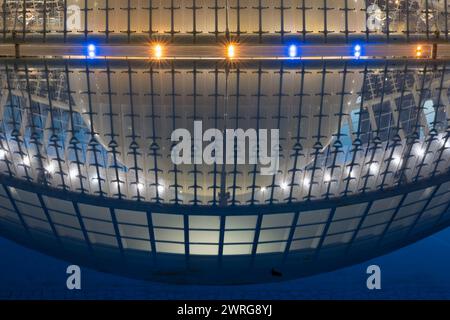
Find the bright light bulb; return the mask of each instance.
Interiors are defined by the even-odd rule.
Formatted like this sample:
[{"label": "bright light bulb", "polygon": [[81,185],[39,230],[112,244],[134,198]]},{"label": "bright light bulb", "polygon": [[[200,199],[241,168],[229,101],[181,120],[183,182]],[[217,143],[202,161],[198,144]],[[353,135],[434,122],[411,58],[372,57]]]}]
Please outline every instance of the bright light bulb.
[{"label": "bright light bulb", "polygon": [[88,55],[90,58],[94,58],[96,55],[96,49],[95,45],[91,44],[89,44],[87,48],[88,54]]},{"label": "bright light bulb", "polygon": [[325,173],[324,176],[323,181],[326,182],[330,182],[331,180],[331,175],[329,173]]},{"label": "bright light bulb", "polygon": [[361,54],[361,46],[359,45],[355,45],[354,48],[354,54],[355,58],[360,58]]},{"label": "bright light bulb", "polygon": [[143,183],[138,183],[137,185],[137,189],[142,192],[144,190],[145,186]]},{"label": "bright light bulb", "polygon": [[4,159],[6,157],[7,151],[2,149],[0,149],[0,159]]},{"label": "bright light bulb", "polygon": [[163,47],[159,44],[158,44],[154,46],[154,54],[155,58],[159,59],[162,58],[163,54]]},{"label": "bright light bulb", "polygon": [[262,191],[260,192],[264,192],[262,193],[266,192],[266,188],[264,187],[263,186],[260,190]]},{"label": "bright light bulb", "polygon": [[282,190],[286,190],[288,188],[288,184],[286,182],[282,182],[284,183],[281,183],[281,188]]},{"label": "bright light bulb", "polygon": [[289,48],[289,57],[293,58],[297,56],[297,46],[295,45],[290,45]]},{"label": "bright light bulb", "polygon": [[227,54],[228,58],[232,59],[233,58],[234,58],[236,53],[235,46],[231,44],[227,46]]},{"label": "bright light bulb", "polygon": [[164,186],[160,185],[157,187],[158,192],[160,193],[164,192],[164,188],[165,190]]}]

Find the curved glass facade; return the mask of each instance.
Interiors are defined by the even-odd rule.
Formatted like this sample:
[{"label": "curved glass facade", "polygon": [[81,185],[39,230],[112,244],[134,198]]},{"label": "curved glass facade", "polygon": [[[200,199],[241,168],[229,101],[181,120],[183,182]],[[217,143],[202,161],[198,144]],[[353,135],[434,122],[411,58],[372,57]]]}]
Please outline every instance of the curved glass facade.
[{"label": "curved glass facade", "polygon": [[[15,1],[5,0],[1,8],[0,25],[0,233],[21,243],[56,256],[104,270],[153,280],[196,283],[244,283],[285,279],[326,271],[367,259],[405,245],[448,226],[450,199],[450,132],[448,124],[450,113],[450,85],[447,1],[305,1],[220,0],[214,1]],[[181,128],[195,133],[195,121],[201,121],[203,130],[279,130],[277,171],[272,175],[262,175],[263,164],[246,162],[176,164],[171,156],[175,145],[171,138],[174,131]],[[238,151],[248,146],[233,140],[231,150]],[[257,135],[256,154],[263,152]],[[316,56],[302,56],[302,52],[316,52]],[[148,58],[133,53],[143,49]],[[199,147],[191,136],[192,151]],[[172,55],[163,56],[171,45]],[[189,51],[179,58],[175,52]]]}]

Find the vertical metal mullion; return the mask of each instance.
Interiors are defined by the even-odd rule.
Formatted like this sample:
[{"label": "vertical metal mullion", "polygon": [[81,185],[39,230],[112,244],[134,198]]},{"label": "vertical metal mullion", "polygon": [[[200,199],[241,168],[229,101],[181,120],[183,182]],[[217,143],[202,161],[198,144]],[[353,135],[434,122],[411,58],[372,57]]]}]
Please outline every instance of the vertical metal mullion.
[{"label": "vertical metal mullion", "polygon": [[366,95],[366,86],[368,74],[368,64],[366,61],[363,73],[365,75],[363,76],[362,89],[360,94],[361,100],[359,109],[358,126],[356,134],[357,138],[353,140],[352,158],[352,162],[348,165],[349,169],[348,177],[344,178],[344,181],[346,181],[345,190],[342,192],[343,196],[347,196],[351,191],[349,190],[350,182],[354,178],[351,176],[353,171],[354,166],[358,166],[359,165],[356,161],[358,151],[359,153],[362,149],[360,140],[361,130],[361,124],[362,126],[361,116],[363,112],[365,95]]},{"label": "vertical metal mullion", "polygon": [[448,0],[444,0],[444,12],[445,20],[444,18],[445,24],[445,39],[448,40],[449,38],[449,29],[448,22],[449,18],[448,7]]},{"label": "vertical metal mullion", "polygon": [[391,148],[389,158],[387,159],[388,163],[385,170],[381,175],[382,176],[382,180],[379,186],[380,190],[384,190],[386,178],[389,172],[389,168],[393,159],[394,154],[397,147],[402,144],[401,139],[399,135],[401,128],[401,115],[404,98],[406,90],[407,82],[407,76],[409,71],[408,68],[408,64],[406,61],[403,73],[403,79],[401,87],[401,92],[400,101],[399,105],[396,104],[397,108],[399,109],[398,112],[397,122],[395,128],[394,141],[390,146],[390,139],[387,143],[386,149],[390,147]]},{"label": "vertical metal mullion", "polygon": [[307,201],[313,199],[312,192],[313,187],[317,182],[314,181],[315,175],[316,170],[318,169],[317,164],[320,152],[321,152],[322,146],[321,140],[322,136],[322,118],[326,117],[328,116],[323,114],[324,100],[325,96],[330,94],[325,93],[326,75],[328,73],[327,68],[327,63],[323,61],[323,65],[321,73],[322,73],[321,86],[320,99],[319,114],[313,116],[319,118],[318,123],[317,132],[317,136],[311,136],[317,139],[315,144],[313,148],[315,149],[314,156],[313,165],[311,169],[311,173],[310,184],[308,189],[308,193],[306,197]]},{"label": "vertical metal mullion", "polygon": [[[168,72],[171,74],[171,93],[167,95],[171,96],[171,113],[170,117],[172,121],[172,129],[175,130],[177,129],[176,124],[176,119],[179,117],[176,112],[177,108],[176,97],[180,95],[176,93],[175,76],[178,72],[175,70],[175,66],[172,60],[171,71]],[[173,164],[173,169],[169,170],[174,174],[174,181],[173,185],[169,186],[169,188],[174,188],[175,198],[170,200],[177,204],[183,201],[179,197],[178,193],[178,189],[182,187],[182,186],[178,184],[178,173],[181,172],[176,164]]]},{"label": "vertical metal mullion", "polygon": [[[256,115],[256,124],[257,140],[258,144],[257,153],[259,159],[259,134],[261,115],[261,99],[264,95],[261,93],[262,81],[262,75],[264,71],[262,70],[261,61],[258,64],[258,71],[254,72],[258,74],[257,87],[257,91],[256,98],[257,96]],[[259,200],[255,199],[256,188],[260,188],[256,184],[257,168],[258,164],[254,164],[252,172],[251,171],[252,176],[251,195],[250,204],[253,205]]]},{"label": "vertical metal mullion", "polygon": [[[193,95],[192,93],[193,101],[193,105],[194,109],[193,116],[193,120],[196,121],[200,118],[200,119],[203,117],[198,117],[197,112],[198,105],[197,101],[197,97],[202,95],[197,94],[197,74],[200,73],[197,69],[197,63],[195,60],[193,63],[193,72],[192,70],[193,78]],[[202,173],[198,168],[198,164],[194,162],[194,170],[189,172],[190,174],[194,173],[194,184],[193,186],[189,186],[189,188],[193,188],[194,192],[194,199],[195,200],[189,201],[195,205],[197,205],[202,202],[202,201],[198,199],[198,190],[203,188],[198,183],[198,174],[202,174]],[[195,143],[196,142],[194,142],[193,147]]]},{"label": "vertical metal mullion", "polygon": [[220,217],[220,224],[219,243],[219,250],[218,254],[219,266],[220,268],[222,266],[223,256],[224,246],[225,228],[226,217],[223,213]]},{"label": "vertical metal mullion", "polygon": [[322,235],[319,240],[319,242],[314,252],[314,258],[315,260],[318,259],[319,254],[323,246],[324,241],[327,236],[328,231],[333,220],[335,212],[336,212],[336,207],[334,207],[330,209],[330,212],[323,231]]},{"label": "vertical metal mullion", "polygon": [[295,232],[297,227],[299,216],[299,211],[296,211],[294,214],[293,220],[290,229],[284,252],[283,254],[283,258],[282,262],[285,263],[286,260],[290,251],[290,247],[291,247]]},{"label": "vertical metal mullion", "polygon": [[184,235],[185,255],[185,257],[186,267],[189,268],[190,262],[190,249],[189,230],[189,214],[185,211],[183,215]]},{"label": "vertical metal mullion", "polygon": [[149,155],[153,156],[154,164],[154,168],[148,171],[153,171],[154,175],[155,181],[152,185],[155,187],[155,192],[156,196],[153,200],[157,201],[155,203],[160,203],[162,199],[159,194],[158,188],[160,184],[159,183],[159,178],[158,174],[160,170],[158,167],[158,151],[160,147],[157,142],[158,139],[156,135],[156,121],[155,121],[158,117],[155,113],[155,98],[158,94],[154,93],[154,73],[157,73],[153,70],[153,66],[151,64],[149,72],[149,80],[150,90],[149,97],[150,95],[149,104],[150,102],[151,115],[146,117],[151,117],[152,130],[152,134],[150,138],[152,142],[151,141],[150,149],[151,151]]},{"label": "vertical metal mullion", "polygon": [[[31,134],[31,141],[34,145],[36,150],[39,166],[36,170],[42,174],[42,179],[37,179],[44,183],[45,186],[49,185],[49,182],[46,176],[45,171],[42,160],[45,158],[41,153],[41,148],[42,144],[39,138],[39,135],[37,131],[38,126],[35,122],[32,109],[32,103],[33,105],[31,94],[31,89],[29,77],[29,72],[28,65],[25,61],[25,66],[26,90],[28,99],[29,107],[30,118],[31,123],[30,125],[32,133]],[[40,104],[38,104],[39,116],[42,117]]]},{"label": "vertical metal mullion", "polygon": [[307,116],[303,115],[303,97],[309,95],[304,93],[305,76],[306,72],[304,63],[302,63],[301,71],[297,72],[301,74],[300,79],[300,88],[299,93],[295,96],[299,96],[298,111],[298,115],[293,117],[297,119],[297,129],[296,136],[292,138],[295,139],[295,143],[294,148],[296,154],[290,155],[294,157],[294,165],[292,169],[290,169],[292,175],[288,200],[289,204],[294,200],[298,200],[293,196],[294,188],[298,185],[295,180],[297,173],[304,170],[298,168],[298,159],[300,156],[304,156],[304,153],[302,152],[303,148],[301,144],[301,140],[306,138],[301,136],[301,127],[302,119],[307,118]]},{"label": "vertical metal mullion", "polygon": [[435,196],[438,190],[441,186],[443,184],[439,184],[435,186],[434,185],[434,189],[432,193],[426,201],[426,202],[422,210],[418,213],[416,218],[413,222],[409,228],[405,237],[405,238],[409,238],[410,235],[414,229],[426,210],[427,210],[427,208],[430,203]]},{"label": "vertical metal mullion", "polygon": [[19,219],[22,226],[24,227],[25,231],[29,237],[33,238],[30,228],[26,222],[16,203],[14,199],[11,195],[11,193],[8,186],[5,186],[3,183],[2,185],[8,197],[10,202],[14,209]]},{"label": "vertical metal mullion", "polygon": [[377,242],[376,246],[379,247],[380,245],[391,225],[395,219],[399,210],[402,208],[403,203],[406,198],[408,194],[409,193],[404,193],[399,203],[394,212],[389,220],[386,224],[386,225],[377,241]]},{"label": "vertical metal mullion", "polygon": [[346,115],[344,112],[344,99],[345,95],[350,95],[345,91],[346,81],[348,72],[347,65],[345,61],[344,66],[342,83],[341,92],[337,94],[340,96],[340,106],[339,111],[336,115],[339,117],[336,138],[337,139],[333,144],[333,152],[332,150],[333,157],[330,175],[330,179],[327,186],[327,190],[325,194],[327,200],[331,194],[332,196],[331,190],[331,186],[334,181],[334,170],[338,167],[337,162],[338,158],[338,154],[342,152],[342,144],[340,140],[343,135],[342,130],[342,117]]},{"label": "vertical metal mullion", "polygon": [[133,158],[133,167],[129,168],[129,169],[134,171],[134,177],[135,181],[131,183],[136,185],[136,192],[137,196],[135,198],[140,201],[146,198],[141,196],[139,188],[140,184],[139,177],[139,173],[143,169],[139,167],[138,158],[140,148],[136,138],[140,138],[139,137],[136,132],[135,123],[135,119],[137,116],[134,111],[134,101],[133,97],[137,94],[133,92],[132,75],[133,71],[132,71],[130,62],[128,60],[127,67],[127,71],[124,72],[128,74],[128,84],[129,92],[124,94],[129,96],[130,114],[126,114],[125,117],[129,117],[131,120],[131,135],[126,137],[131,138],[131,142],[129,146],[128,145],[129,150],[128,154],[132,154]]},{"label": "vertical metal mullion", "polygon": [[122,241],[122,236],[121,236],[118,223],[114,208],[110,207],[109,210],[110,211],[111,219],[115,233],[115,237],[118,245],[121,256],[124,257],[124,249]]},{"label": "vertical metal mullion", "polygon": [[87,90],[86,94],[88,98],[88,110],[87,115],[88,113],[90,123],[89,127],[90,141],[90,148],[89,148],[92,153],[94,157],[94,164],[96,173],[96,177],[98,185],[98,190],[93,193],[98,193],[102,198],[105,194],[102,187],[102,183],[104,180],[100,174],[100,166],[98,158],[98,154],[99,150],[97,149],[99,144],[96,138],[97,134],[94,127],[94,121],[93,116],[95,113],[93,107],[92,98],[92,94],[96,94],[91,90],[90,75],[91,71],[89,70],[89,66],[86,61],[85,67]]},{"label": "vertical metal mullion", "polygon": [[410,40],[410,7],[409,9],[410,3],[409,5],[409,0],[405,0],[406,4],[406,39],[409,44]]},{"label": "vertical metal mullion", "polygon": [[[238,171],[237,156],[237,143],[236,139],[233,139],[234,161],[233,169],[232,173],[233,177],[232,192],[231,203],[233,206],[240,203],[236,198],[236,192],[238,188],[237,184],[238,182],[237,176],[242,173]],[[239,120],[241,117],[239,116],[240,110],[240,96],[241,98],[240,89],[240,76],[241,72],[238,66],[236,73],[236,96],[235,94],[236,99],[235,110],[235,128],[239,128]]]},{"label": "vertical metal mullion", "polygon": [[[16,118],[16,114],[15,110],[17,107],[13,100],[13,90],[11,86],[11,82],[9,68],[7,63],[5,60],[5,66],[6,82],[9,99],[9,106],[11,113],[12,118],[10,123],[13,127],[13,133],[11,133],[11,139],[16,142],[18,150],[14,153],[18,153],[20,156],[23,164],[18,164],[18,166],[23,166],[25,173],[25,177],[24,175],[25,180],[29,181],[33,180],[29,173],[31,170],[31,166],[23,163],[24,156],[28,157],[31,163],[32,158],[29,158],[28,151],[24,141],[20,138],[20,128],[18,128],[18,123],[15,118]],[[17,115],[17,117],[21,118],[20,109]]]},{"label": "vertical metal mullion", "polygon": [[65,65],[65,71],[67,82],[67,94],[69,98],[68,101],[69,106],[70,124],[70,133],[72,137],[70,140],[71,147],[74,151],[75,157],[75,163],[77,167],[78,173],[78,177],[80,184],[80,192],[85,194],[86,190],[84,187],[83,179],[85,179],[81,173],[81,165],[83,164],[80,160],[79,153],[78,153],[80,149],[78,139],[76,139],[75,123],[74,116],[75,111],[73,109],[72,99],[70,99],[71,95],[74,93],[71,89],[70,83],[69,70],[68,62],[66,60]]},{"label": "vertical metal mullion", "polygon": [[[214,94],[211,95],[214,97],[214,127],[218,129],[219,122],[218,124],[218,119],[219,115],[218,114],[219,110],[218,109],[219,97],[223,96],[219,93],[219,75],[220,71],[218,69],[217,63],[216,63],[214,71]],[[213,197],[210,203],[214,206],[218,205],[217,193],[217,189],[221,189],[220,188],[217,181],[218,179],[218,172],[217,168],[218,166],[216,162],[214,162],[213,167],[213,171],[208,174],[213,174],[213,185],[208,188],[213,190]]]},{"label": "vertical metal mullion", "polygon": [[355,240],[365,221],[370,211],[374,201],[371,201],[367,203],[367,206],[363,214],[360,219],[356,228],[353,233],[351,238],[346,248],[345,252],[346,256],[348,254],[350,250],[352,245],[353,245]]},{"label": "vertical metal mullion", "polygon": [[92,251],[92,244],[91,242],[86,228],[78,205],[77,202],[73,201],[72,204],[74,208],[79,224],[89,251]]},{"label": "vertical metal mullion", "polygon": [[6,10],[7,10],[6,4],[6,0],[3,0],[2,5],[2,17],[3,23],[2,30],[3,39],[4,43],[6,40],[6,36],[7,30],[6,26],[7,24],[6,20],[7,14]]},{"label": "vertical metal mullion", "polygon": [[257,249],[260,235],[262,222],[263,218],[263,214],[261,213],[259,213],[257,219],[254,236],[251,254],[251,259],[250,266],[253,267],[255,258],[256,258]]},{"label": "vertical metal mullion", "polygon": [[[63,42],[66,43],[67,41],[67,35],[68,31],[67,24],[67,17],[68,19],[67,12],[67,0],[64,0],[64,11],[63,16],[64,20],[63,31]],[[26,0],[24,0],[25,3]]]},{"label": "vertical metal mullion", "polygon": [[385,9],[386,15],[386,41],[389,42],[390,42],[390,17],[389,15],[390,11],[389,7],[390,1],[386,1]]},{"label": "vertical metal mullion", "polygon": [[158,32],[158,30],[153,30],[153,11],[159,9],[159,7],[153,7],[153,0],[148,0],[148,7],[144,7],[141,9],[146,10],[148,10],[148,30],[147,30],[143,32],[148,34],[148,38],[150,39],[154,36],[152,35]]},{"label": "vertical metal mullion", "polygon": [[151,250],[154,264],[155,263],[157,262],[156,259],[157,255],[156,254],[156,243],[155,238],[154,227],[152,217],[152,213],[149,211],[147,211],[146,214],[147,221],[149,234],[150,240]]},{"label": "vertical metal mullion", "polygon": [[427,66],[425,66],[423,72],[422,85],[421,83],[420,95],[418,105],[417,115],[415,120],[414,131],[407,139],[407,149],[404,157],[405,161],[400,170],[400,175],[399,179],[398,184],[401,184],[408,179],[405,177],[405,172],[408,168],[408,163],[410,158],[414,156],[411,155],[413,148],[414,144],[416,143],[419,138],[420,130],[420,124],[419,124],[423,107],[421,107],[423,100],[423,94],[426,80],[427,72]]},{"label": "vertical metal mullion", "polygon": [[47,0],[43,0],[43,42],[46,42],[47,30]]},{"label": "vertical metal mullion", "polygon": [[426,19],[426,39],[429,40],[429,32],[430,28],[429,21],[429,4],[428,0],[425,0]]},{"label": "vertical metal mullion", "polygon": [[[281,126],[281,119],[286,118],[286,116],[282,116],[282,99],[285,94],[283,94],[284,80],[283,78],[286,71],[284,71],[284,66],[283,62],[281,62],[279,71],[278,94],[273,95],[278,97],[277,106],[277,115],[272,118],[277,120],[276,129],[277,127],[280,131],[282,129]],[[269,202],[270,206],[271,205],[275,202],[279,200],[278,199],[274,199],[275,189],[277,188],[281,188],[276,182],[277,175],[273,175],[272,180],[270,187],[271,187],[271,192]],[[284,140],[282,139],[284,138],[280,137],[280,141]],[[282,146],[278,146],[279,149]]]},{"label": "vertical metal mullion", "polygon": [[112,182],[117,184],[118,192],[117,194],[119,199],[122,199],[123,195],[121,189],[121,184],[122,182],[120,178],[119,171],[119,163],[117,157],[118,153],[119,154],[117,142],[114,140],[120,135],[115,132],[114,127],[114,116],[117,116],[117,114],[113,113],[113,105],[112,96],[117,94],[111,90],[111,74],[110,65],[109,61],[106,61],[106,67],[107,81],[108,91],[102,94],[107,94],[108,98],[108,113],[103,114],[109,116],[110,132],[105,136],[110,136],[110,142],[108,145],[110,149],[109,151],[112,155],[113,159],[113,166],[115,174],[115,180],[112,180]]},{"label": "vertical metal mullion", "polygon": [[[437,158],[434,162],[435,162],[434,169],[433,168],[431,175],[430,173],[430,178],[434,178],[438,172],[438,168],[441,161],[443,161],[442,156],[446,149],[447,149],[446,146],[450,136],[449,135],[447,131],[447,134],[445,135],[445,139],[442,146],[439,151],[439,154]],[[438,109],[441,104],[441,98],[442,94],[447,94],[445,90],[443,93],[444,88],[443,85],[445,77],[446,71],[446,65],[444,64],[442,69],[442,73],[439,90],[438,101],[437,105]],[[437,113],[436,111],[435,120],[436,122],[437,115],[438,111]],[[448,130],[448,126],[447,129]]]},{"label": "vertical metal mullion", "polygon": [[47,206],[46,206],[42,196],[40,193],[36,193],[36,195],[38,198],[45,215],[49,224],[56,239],[58,243],[58,244],[62,245],[61,239],[56,229],[54,222],[53,222],[49,212]]},{"label": "vertical metal mullion", "polygon": [[60,146],[58,142],[60,138],[56,132],[54,116],[53,104],[52,99],[53,101],[53,91],[50,86],[49,73],[47,62],[45,59],[44,64],[44,70],[46,79],[47,93],[49,108],[49,114],[51,122],[51,126],[50,129],[52,133],[51,138],[51,144],[53,144],[53,148],[55,149],[56,157],[58,164],[59,174],[61,179],[62,185],[62,190],[67,190],[70,188],[66,184],[64,177],[64,172],[63,167],[64,159],[60,155]]}]

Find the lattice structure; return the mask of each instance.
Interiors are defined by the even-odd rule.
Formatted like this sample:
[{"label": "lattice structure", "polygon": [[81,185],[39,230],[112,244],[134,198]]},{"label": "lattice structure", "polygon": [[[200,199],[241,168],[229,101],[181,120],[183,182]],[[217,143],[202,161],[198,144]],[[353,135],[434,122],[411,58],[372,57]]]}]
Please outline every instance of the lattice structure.
[{"label": "lattice structure", "polygon": [[[311,0],[187,0],[2,1],[0,18],[0,52],[10,52],[0,60],[0,234],[48,253],[103,270],[163,281],[197,283],[245,283],[273,280],[274,273],[289,278],[330,270],[394,250],[450,225],[450,211],[450,89],[447,0],[395,1]],[[262,164],[212,163],[175,164],[170,155],[175,145],[170,137],[178,127],[194,132],[194,121],[202,121],[204,129],[279,129],[279,171],[273,175],[261,175]],[[162,51],[192,50],[199,58],[155,55],[155,45]],[[269,55],[238,58],[248,45]],[[302,58],[302,49],[308,48],[327,55]],[[150,56],[123,57],[124,52],[148,51]],[[232,44],[236,50],[234,57],[224,57]],[[295,55],[282,57],[294,44]],[[192,137],[193,150],[198,147]]]}]

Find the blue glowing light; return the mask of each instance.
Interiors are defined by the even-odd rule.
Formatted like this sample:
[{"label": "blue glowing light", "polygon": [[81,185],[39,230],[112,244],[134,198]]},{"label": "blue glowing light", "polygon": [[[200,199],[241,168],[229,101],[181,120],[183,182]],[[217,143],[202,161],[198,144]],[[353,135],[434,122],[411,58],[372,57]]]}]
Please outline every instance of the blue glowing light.
[{"label": "blue glowing light", "polygon": [[96,57],[96,46],[92,44],[89,44],[87,48],[88,54],[89,57],[92,58]]},{"label": "blue glowing light", "polygon": [[297,47],[296,45],[291,45],[290,44],[288,53],[289,57],[293,58],[297,56],[298,52]]},{"label": "blue glowing light", "polygon": [[361,45],[358,44],[354,46],[354,57],[356,58],[360,58],[361,56],[361,49],[362,51]]}]

